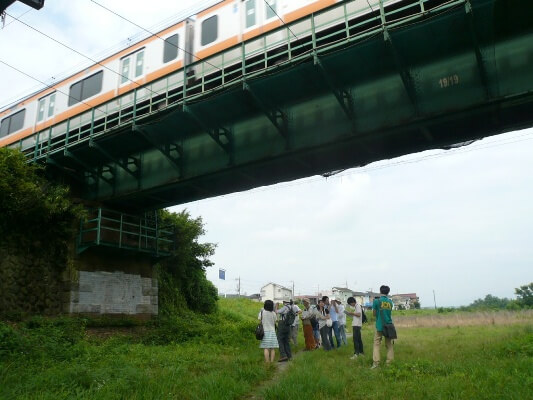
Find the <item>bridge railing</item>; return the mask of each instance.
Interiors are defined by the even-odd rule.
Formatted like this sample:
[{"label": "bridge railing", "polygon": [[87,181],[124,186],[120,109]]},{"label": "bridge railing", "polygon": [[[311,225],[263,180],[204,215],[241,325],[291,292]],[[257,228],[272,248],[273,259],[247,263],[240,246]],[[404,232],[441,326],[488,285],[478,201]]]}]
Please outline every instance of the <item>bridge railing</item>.
[{"label": "bridge railing", "polygon": [[[35,161],[65,150],[69,147],[107,134],[110,130],[130,125],[134,121],[141,122],[159,111],[173,108],[193,102],[207,94],[241,84],[245,80],[270,72],[284,64],[294,64],[381,33],[385,27],[392,28],[403,25],[435,11],[440,11],[462,4],[467,0],[355,0],[344,2],[290,23],[217,54],[193,63],[181,70],[172,72],[156,81],[133,90],[10,145],[21,150],[31,159]],[[185,70],[192,71],[186,75]]]},{"label": "bridge railing", "polygon": [[174,248],[173,232],[158,225],[157,213],[146,213],[140,216],[126,214],[102,208],[90,209],[88,218],[80,223],[77,245],[78,254],[90,247],[99,246],[106,246],[149,253],[156,256],[163,256],[170,255]]}]

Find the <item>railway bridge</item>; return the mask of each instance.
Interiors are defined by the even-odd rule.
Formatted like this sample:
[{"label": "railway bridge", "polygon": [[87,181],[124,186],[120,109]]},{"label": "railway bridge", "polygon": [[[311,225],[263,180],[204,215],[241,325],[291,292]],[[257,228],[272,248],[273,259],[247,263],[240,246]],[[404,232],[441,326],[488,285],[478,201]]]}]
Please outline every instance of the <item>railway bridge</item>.
[{"label": "railway bridge", "polygon": [[429,149],[448,148],[504,132],[533,126],[533,15],[530,0],[409,0],[387,7],[380,0],[379,7],[360,6],[365,2],[351,1],[317,12],[224,51],[186,66],[188,73],[173,73],[13,144],[27,155],[29,161],[44,165],[49,176],[69,182],[76,196],[97,207],[89,221],[80,227],[78,253],[103,244],[122,249],[127,248],[157,256],[168,250],[165,234],[147,215],[160,208],[233,192],[357,166]]}]

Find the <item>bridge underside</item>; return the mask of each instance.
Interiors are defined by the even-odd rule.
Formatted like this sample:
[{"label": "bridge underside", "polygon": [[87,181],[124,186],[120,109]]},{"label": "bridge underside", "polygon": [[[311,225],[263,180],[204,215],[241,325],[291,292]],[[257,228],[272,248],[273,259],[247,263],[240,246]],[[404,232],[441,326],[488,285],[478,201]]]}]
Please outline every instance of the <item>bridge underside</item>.
[{"label": "bridge underside", "polygon": [[154,209],[341,169],[365,165],[372,162],[435,148],[442,148],[533,125],[533,40],[531,6],[521,1],[525,10],[511,11],[499,7],[503,2],[482,0],[469,2],[458,1],[455,6],[436,9],[400,26],[377,30],[374,34],[357,40],[344,38],[328,47],[315,47],[313,43],[309,52],[261,72],[247,74],[221,89],[203,93],[192,100],[178,102],[156,113],[133,120],[106,133],[65,147],[64,151],[47,154],[47,169],[50,174],[74,177],[73,184],[81,198],[114,208],[133,211]]}]

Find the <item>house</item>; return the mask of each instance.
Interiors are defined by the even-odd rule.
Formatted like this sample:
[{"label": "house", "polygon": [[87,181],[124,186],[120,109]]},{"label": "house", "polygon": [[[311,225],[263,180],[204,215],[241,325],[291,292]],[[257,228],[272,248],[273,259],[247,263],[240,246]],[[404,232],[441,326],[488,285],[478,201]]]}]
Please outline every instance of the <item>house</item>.
[{"label": "house", "polygon": [[415,308],[415,303],[419,303],[419,297],[415,294],[417,293],[407,293],[405,294],[395,294],[390,297],[392,298],[394,305],[394,309],[403,309],[407,310],[413,308]]},{"label": "house", "polygon": [[353,291],[351,289],[339,287],[333,287],[332,290],[332,294],[331,298],[335,298],[333,299],[338,300],[343,304],[347,304],[347,299],[353,295]]},{"label": "house", "polygon": [[370,292],[365,292],[364,295],[364,300],[363,304],[366,309],[371,309],[372,307],[373,302],[375,298],[379,298],[381,295],[380,293]]},{"label": "house", "polygon": [[367,295],[363,292],[359,292],[355,291],[353,292],[352,293],[352,297],[354,297],[356,301],[356,303],[360,305],[364,305],[365,303],[365,297]]},{"label": "house", "polygon": [[411,300],[409,297],[402,295],[392,295],[391,298],[393,302],[393,310],[409,310],[411,307]]},{"label": "house", "polygon": [[302,303],[302,301],[304,298],[308,298],[310,302],[311,305],[317,305],[319,300],[320,298],[321,300],[321,296],[313,295],[303,295],[299,296],[295,296],[295,301],[298,303]]},{"label": "house", "polygon": [[261,288],[260,292],[261,298],[262,303],[267,300],[271,300],[275,303],[280,303],[284,301],[289,301],[292,297],[292,290],[278,284],[270,282]]}]

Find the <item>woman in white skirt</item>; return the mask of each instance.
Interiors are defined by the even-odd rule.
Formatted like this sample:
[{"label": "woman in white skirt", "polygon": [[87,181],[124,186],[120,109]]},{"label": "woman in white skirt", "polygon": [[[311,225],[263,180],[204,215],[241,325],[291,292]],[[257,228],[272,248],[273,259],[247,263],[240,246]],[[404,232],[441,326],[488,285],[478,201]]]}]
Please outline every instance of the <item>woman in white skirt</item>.
[{"label": "woman in white skirt", "polygon": [[277,315],[274,311],[274,303],[270,300],[266,300],[264,303],[264,307],[258,315],[258,319],[262,322],[264,331],[264,336],[260,343],[260,348],[264,349],[265,362],[269,363],[274,361],[275,355],[275,349],[279,348],[279,346],[277,338],[275,325],[277,320]]}]

